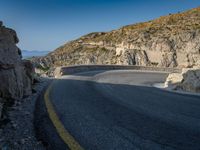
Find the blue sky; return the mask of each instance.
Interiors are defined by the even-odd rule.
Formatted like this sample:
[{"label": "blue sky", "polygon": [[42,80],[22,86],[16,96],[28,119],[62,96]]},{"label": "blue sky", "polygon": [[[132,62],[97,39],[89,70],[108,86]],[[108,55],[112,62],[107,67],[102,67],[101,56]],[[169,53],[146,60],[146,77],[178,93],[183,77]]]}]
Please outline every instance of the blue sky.
[{"label": "blue sky", "polygon": [[66,42],[77,38],[87,33],[99,31],[108,31],[119,28],[122,26],[139,22],[147,21],[170,13],[175,13],[200,6],[200,0],[0,0],[0,20],[2,20],[6,26],[13,28],[17,31],[20,42],[18,45],[21,49],[32,50],[53,50]]}]

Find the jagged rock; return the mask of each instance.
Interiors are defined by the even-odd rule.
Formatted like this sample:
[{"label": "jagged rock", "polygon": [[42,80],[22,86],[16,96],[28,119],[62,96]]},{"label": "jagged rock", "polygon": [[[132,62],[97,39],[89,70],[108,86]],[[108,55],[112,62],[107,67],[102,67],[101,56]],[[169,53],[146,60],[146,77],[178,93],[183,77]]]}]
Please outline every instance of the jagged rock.
[{"label": "jagged rock", "polygon": [[23,78],[21,73],[23,68],[20,56],[18,53],[18,49],[16,45],[15,44],[19,41],[15,40],[17,39],[16,33],[12,30],[4,27],[1,27],[0,30],[0,40],[1,38],[0,45],[0,78],[1,82],[0,89],[0,97],[7,98],[11,98],[13,99],[22,97],[23,93]]},{"label": "jagged rock", "polygon": [[200,91],[200,69],[194,68],[185,68],[187,69],[182,69],[182,72],[180,73],[171,73],[167,78],[165,83],[165,87],[172,89],[179,90],[187,91],[190,92],[199,93]]},{"label": "jagged rock", "polygon": [[200,91],[200,69],[197,69],[193,70],[188,70],[187,72],[183,73],[183,81],[180,86],[181,86],[182,89],[186,91],[199,93]]},{"label": "jagged rock", "polygon": [[140,50],[134,49],[132,50],[127,50],[124,52],[124,56],[121,61],[124,63],[122,64],[129,65],[137,65],[146,66],[150,63],[149,62],[146,52],[144,50]]},{"label": "jagged rock", "polygon": [[39,66],[43,66],[44,68],[48,68],[60,66],[65,66],[79,64],[115,64],[138,65],[150,66],[167,67],[178,67],[182,68],[187,67],[192,67],[200,64],[199,60],[200,56],[200,11],[200,7],[185,12],[161,17],[157,19],[147,22],[130,25],[121,28],[110,32],[92,33],[79,38],[79,39],[69,42],[50,53],[46,57],[34,58],[32,61]]},{"label": "jagged rock", "polygon": [[0,30],[0,84],[0,98],[5,99],[4,102],[7,103],[14,103],[15,98],[16,99],[21,99],[23,96],[31,94],[31,85],[32,79],[31,74],[33,67],[31,67],[30,62],[26,61],[27,62],[23,62],[21,58],[21,52],[19,48],[16,45],[19,41],[15,31],[6,27],[2,26],[2,22],[1,21]]}]

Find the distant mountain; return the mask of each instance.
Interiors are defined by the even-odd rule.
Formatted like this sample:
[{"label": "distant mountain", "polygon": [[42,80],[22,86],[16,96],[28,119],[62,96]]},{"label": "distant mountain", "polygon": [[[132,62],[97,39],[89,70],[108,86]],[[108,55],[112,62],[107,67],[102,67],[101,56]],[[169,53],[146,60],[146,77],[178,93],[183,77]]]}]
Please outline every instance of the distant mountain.
[{"label": "distant mountain", "polygon": [[108,32],[99,32],[91,33],[73,41],[66,43],[44,57],[37,58],[33,61],[40,64],[45,65],[48,67],[65,66],[79,64],[111,64],[134,65],[148,66],[163,67],[191,67],[195,66],[200,65],[200,7],[193,9],[180,13],[175,14],[171,14],[146,22],[125,26],[119,29]]},{"label": "distant mountain", "polygon": [[29,58],[35,56],[44,56],[48,54],[50,52],[48,51],[41,51],[31,50],[33,51],[26,50],[22,50],[22,54],[23,58]]}]

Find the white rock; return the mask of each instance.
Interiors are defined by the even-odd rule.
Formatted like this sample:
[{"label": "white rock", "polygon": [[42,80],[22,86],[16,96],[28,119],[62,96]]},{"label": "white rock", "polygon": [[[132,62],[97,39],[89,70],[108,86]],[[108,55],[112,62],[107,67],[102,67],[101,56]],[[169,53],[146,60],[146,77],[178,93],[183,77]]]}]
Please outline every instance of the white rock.
[{"label": "white rock", "polygon": [[165,83],[164,87],[171,88],[169,89],[174,89],[177,85],[178,84],[182,82],[183,78],[182,74],[178,73],[173,73],[169,74],[165,82]]},{"label": "white rock", "polygon": [[57,78],[61,77],[62,75],[62,71],[61,67],[56,67],[56,69],[54,71],[54,77]]},{"label": "white rock", "polygon": [[196,66],[195,68],[184,68],[181,73],[171,73],[167,78],[165,83],[165,87],[171,89],[178,89],[183,90],[188,92],[192,92],[199,93],[200,91],[200,68],[199,70]]}]

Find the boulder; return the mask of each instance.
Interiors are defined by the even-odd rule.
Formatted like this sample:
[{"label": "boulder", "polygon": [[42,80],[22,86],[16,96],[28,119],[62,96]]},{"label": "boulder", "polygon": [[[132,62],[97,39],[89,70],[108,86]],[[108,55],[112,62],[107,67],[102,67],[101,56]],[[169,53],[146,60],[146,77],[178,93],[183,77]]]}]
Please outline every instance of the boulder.
[{"label": "boulder", "polygon": [[198,69],[195,67],[193,68],[184,68],[181,73],[171,73],[167,78],[165,83],[165,87],[170,89],[177,90],[181,90],[189,92],[198,93],[200,93],[200,69]]},{"label": "boulder", "polygon": [[183,76],[183,80],[181,84],[180,85],[183,90],[191,92],[200,93],[200,69],[195,69],[193,70],[189,70],[182,74]]}]

